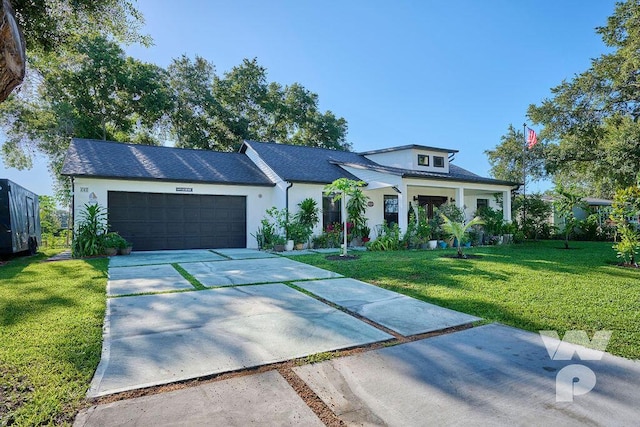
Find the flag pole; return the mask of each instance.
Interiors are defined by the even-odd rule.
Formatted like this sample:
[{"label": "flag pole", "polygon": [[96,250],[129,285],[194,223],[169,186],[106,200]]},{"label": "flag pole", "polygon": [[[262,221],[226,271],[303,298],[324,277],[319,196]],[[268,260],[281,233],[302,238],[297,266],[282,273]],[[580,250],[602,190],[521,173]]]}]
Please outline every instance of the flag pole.
[{"label": "flag pole", "polygon": [[526,158],[527,138],[526,133],[527,125],[525,122],[523,125],[523,143],[522,158],[523,180],[523,217],[522,226],[524,226],[526,219],[526,209],[527,205],[526,200]]}]

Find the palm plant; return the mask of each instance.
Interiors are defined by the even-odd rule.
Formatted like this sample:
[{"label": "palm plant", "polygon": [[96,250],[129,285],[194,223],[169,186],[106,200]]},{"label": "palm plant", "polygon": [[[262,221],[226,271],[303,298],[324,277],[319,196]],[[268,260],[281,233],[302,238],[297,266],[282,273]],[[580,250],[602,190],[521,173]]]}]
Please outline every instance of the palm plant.
[{"label": "palm plant", "polygon": [[485,222],[479,217],[473,218],[470,222],[466,223],[466,225],[464,221],[453,221],[449,219],[445,214],[440,214],[444,222],[442,226],[444,232],[456,238],[457,242],[457,256],[460,258],[466,258],[462,251],[462,241],[466,236],[470,228],[476,225],[481,225]]}]

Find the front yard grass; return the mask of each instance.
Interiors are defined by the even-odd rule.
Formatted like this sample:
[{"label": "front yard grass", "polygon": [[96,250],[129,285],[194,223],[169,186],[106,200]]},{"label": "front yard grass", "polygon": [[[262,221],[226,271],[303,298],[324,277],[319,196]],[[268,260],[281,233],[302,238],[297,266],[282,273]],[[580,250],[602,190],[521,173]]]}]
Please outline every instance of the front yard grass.
[{"label": "front yard grass", "polygon": [[370,252],[358,253],[360,259],[349,261],[329,261],[322,254],[299,256],[295,259],[432,303],[480,317],[490,322],[498,322],[535,332],[542,330],[557,330],[561,338],[566,330],[586,330],[590,335],[597,330],[613,330],[613,336],[606,350],[612,354],[640,360],[640,270],[616,267],[617,260],[610,243],[596,242],[571,242],[572,250],[562,250],[563,243],[557,240],[516,245],[475,248],[464,251],[481,257],[473,259],[461,260],[444,257],[455,255],[455,249],[426,251]]},{"label": "front yard grass", "polygon": [[0,267],[0,425],[71,424],[75,415],[83,400],[101,354],[102,327],[106,301],[105,289],[106,283],[107,259],[76,260],[56,262],[41,262],[55,251],[30,257],[17,258]]}]

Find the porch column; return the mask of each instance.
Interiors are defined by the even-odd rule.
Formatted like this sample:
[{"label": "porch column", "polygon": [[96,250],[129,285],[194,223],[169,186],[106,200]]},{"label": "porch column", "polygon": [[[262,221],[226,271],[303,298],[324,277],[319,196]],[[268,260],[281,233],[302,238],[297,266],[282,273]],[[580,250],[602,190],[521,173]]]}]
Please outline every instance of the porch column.
[{"label": "porch column", "polygon": [[505,221],[510,222],[511,222],[512,219],[511,214],[511,192],[512,191],[508,190],[503,192],[503,217]]},{"label": "porch column", "polygon": [[464,209],[464,189],[463,187],[459,187],[455,189],[455,203],[458,208],[461,209],[465,216],[465,220],[467,219],[466,217],[466,213]]},{"label": "porch column", "polygon": [[407,211],[408,213],[409,206],[408,189],[407,185],[403,183],[397,187],[399,192],[398,195],[398,223],[401,233],[406,232],[408,224]]}]

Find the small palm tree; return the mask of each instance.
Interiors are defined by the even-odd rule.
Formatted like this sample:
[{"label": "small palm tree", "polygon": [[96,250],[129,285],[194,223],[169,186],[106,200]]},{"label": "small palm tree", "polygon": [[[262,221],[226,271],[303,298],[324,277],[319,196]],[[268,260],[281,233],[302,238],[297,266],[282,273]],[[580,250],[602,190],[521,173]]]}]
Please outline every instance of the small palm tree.
[{"label": "small palm tree", "polygon": [[446,215],[442,214],[441,215],[444,221],[442,227],[445,232],[446,233],[456,238],[457,242],[457,254],[459,258],[465,258],[467,257],[463,254],[461,245],[463,240],[467,234],[470,228],[475,225],[481,225],[485,223],[480,217],[476,217],[466,224],[463,222],[451,221]]}]

